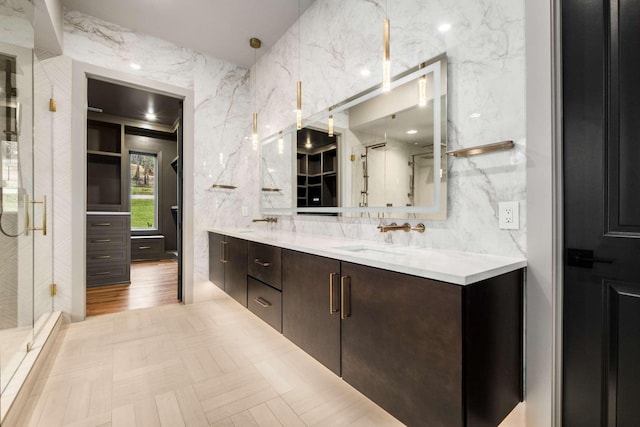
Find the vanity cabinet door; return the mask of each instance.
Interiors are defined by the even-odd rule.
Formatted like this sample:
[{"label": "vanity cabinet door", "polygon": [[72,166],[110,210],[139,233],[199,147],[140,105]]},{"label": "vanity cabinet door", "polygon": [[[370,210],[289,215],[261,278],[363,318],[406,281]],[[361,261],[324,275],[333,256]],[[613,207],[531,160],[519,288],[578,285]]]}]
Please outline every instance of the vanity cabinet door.
[{"label": "vanity cabinet door", "polygon": [[225,238],[226,245],[223,245],[226,251],[224,255],[225,264],[224,275],[225,291],[233,298],[247,308],[247,241],[227,236]]},{"label": "vanity cabinet door", "polygon": [[209,280],[223,290],[225,289],[224,282],[224,269],[225,265],[224,260],[224,254],[225,236],[215,233],[209,232]]},{"label": "vanity cabinet door", "polygon": [[350,263],[342,262],[342,293],[344,308],[342,324],[342,378],[407,425],[463,426],[462,318],[462,287]]},{"label": "vanity cabinet door", "polygon": [[[283,249],[282,254],[283,275],[282,281],[283,317],[282,332],[287,338],[339,376],[341,371],[340,354],[341,347],[340,336],[340,314],[336,311],[339,307],[339,283],[340,261]],[[329,295],[333,287],[333,298]],[[329,305],[333,302],[333,311]]]}]

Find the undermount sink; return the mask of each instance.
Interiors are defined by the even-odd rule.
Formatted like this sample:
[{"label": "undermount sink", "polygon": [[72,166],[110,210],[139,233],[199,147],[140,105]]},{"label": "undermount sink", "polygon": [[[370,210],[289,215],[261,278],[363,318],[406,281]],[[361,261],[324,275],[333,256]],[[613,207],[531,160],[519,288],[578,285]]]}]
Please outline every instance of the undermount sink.
[{"label": "undermount sink", "polygon": [[333,247],[333,249],[351,252],[359,254],[377,255],[381,254],[394,255],[401,255],[405,253],[402,248],[398,248],[390,247],[388,248],[379,246],[369,245],[352,245],[348,246]]}]

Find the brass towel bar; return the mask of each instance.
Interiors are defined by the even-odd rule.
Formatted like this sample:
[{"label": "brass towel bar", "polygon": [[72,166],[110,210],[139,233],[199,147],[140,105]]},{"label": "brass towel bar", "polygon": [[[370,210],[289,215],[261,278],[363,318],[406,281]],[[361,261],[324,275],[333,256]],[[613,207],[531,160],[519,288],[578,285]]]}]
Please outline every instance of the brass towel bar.
[{"label": "brass towel bar", "polygon": [[482,154],[490,152],[507,150],[513,148],[515,145],[513,141],[509,140],[485,145],[448,151],[447,150],[446,154],[454,157],[466,157],[468,156]]}]

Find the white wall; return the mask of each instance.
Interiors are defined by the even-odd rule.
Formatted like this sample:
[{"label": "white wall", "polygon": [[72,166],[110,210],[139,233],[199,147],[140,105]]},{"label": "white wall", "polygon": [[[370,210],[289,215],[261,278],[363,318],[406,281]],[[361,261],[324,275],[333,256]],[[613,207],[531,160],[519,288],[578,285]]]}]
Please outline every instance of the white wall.
[{"label": "white wall", "polygon": [[[450,148],[468,147],[512,139],[518,145],[511,151],[448,161],[448,215],[446,221],[425,221],[427,233],[380,233],[376,228],[380,220],[359,218],[283,218],[277,225],[279,229],[353,237],[357,238],[522,257],[526,254],[526,200],[524,16],[524,0],[456,0],[445,2],[434,0],[408,0],[388,3],[388,14],[391,24],[391,54],[393,75],[444,52],[448,54],[448,139]],[[289,125],[294,121],[295,83],[299,76],[303,83],[303,112],[305,117],[318,112],[381,81],[382,23],[386,1],[316,0],[301,18],[301,46],[299,50],[297,23],[260,59],[254,69],[263,83],[256,93],[262,125],[270,125],[272,132],[261,128],[260,133],[265,135]],[[498,201],[520,201],[520,231],[498,230],[497,209]],[[437,28],[443,22],[451,23],[452,29],[442,34]],[[371,71],[370,77],[364,79],[359,72],[365,67]],[[474,111],[483,114],[478,118],[469,118]]]},{"label": "white wall", "polygon": [[[194,301],[208,299],[208,243],[206,229],[214,225],[230,225],[228,221],[248,223],[251,218],[239,216],[240,206],[245,204],[253,211],[257,210],[257,157],[243,138],[248,134],[250,122],[247,71],[239,67],[159,39],[137,33],[77,12],[64,12],[64,56],[46,61],[56,84],[60,89],[61,99],[71,98],[72,60],[95,65],[119,73],[129,73],[133,79],[147,79],[194,91],[195,144],[193,158],[197,159],[191,171],[194,216],[193,221],[194,237],[187,242],[194,254]],[[55,183],[64,195],[69,194],[69,198],[56,199],[55,223],[63,231],[74,227],[70,210],[83,200],[73,189],[73,181],[68,168],[56,169]],[[85,142],[71,137],[71,108],[65,111],[63,102],[59,102],[59,135],[56,136],[56,156],[63,162],[73,162],[72,154]],[[56,280],[59,292],[56,302],[57,308],[70,313],[74,298],[72,283],[74,266],[69,266],[70,260],[61,260],[60,266],[56,265]],[[73,243],[65,232],[56,238],[56,255],[67,258]],[[210,190],[211,185],[220,179],[229,181],[238,186],[238,191],[222,194]],[[136,72],[129,65],[134,61],[143,68]],[[225,159],[224,166],[219,164],[220,152]],[[242,195],[252,194],[251,201]]]}]

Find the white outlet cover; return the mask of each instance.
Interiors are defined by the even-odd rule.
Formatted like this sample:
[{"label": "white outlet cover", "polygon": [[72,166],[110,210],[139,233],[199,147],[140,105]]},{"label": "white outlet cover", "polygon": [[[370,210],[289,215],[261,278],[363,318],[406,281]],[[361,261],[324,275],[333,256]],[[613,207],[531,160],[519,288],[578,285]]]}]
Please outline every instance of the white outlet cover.
[{"label": "white outlet cover", "polygon": [[499,229],[519,229],[519,201],[511,201],[509,202],[500,202],[498,207],[499,215]]}]

